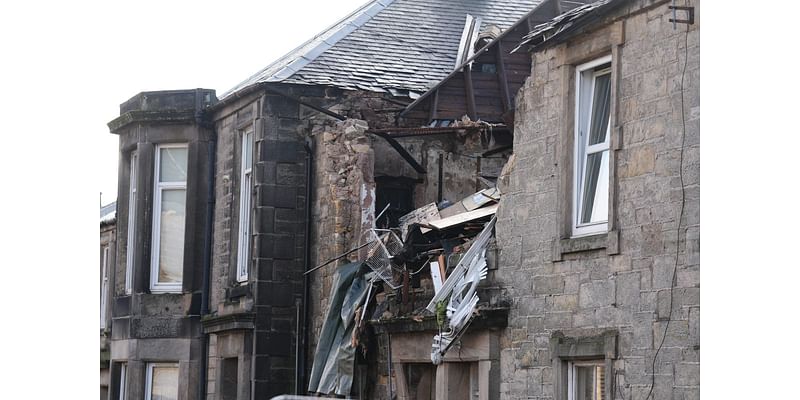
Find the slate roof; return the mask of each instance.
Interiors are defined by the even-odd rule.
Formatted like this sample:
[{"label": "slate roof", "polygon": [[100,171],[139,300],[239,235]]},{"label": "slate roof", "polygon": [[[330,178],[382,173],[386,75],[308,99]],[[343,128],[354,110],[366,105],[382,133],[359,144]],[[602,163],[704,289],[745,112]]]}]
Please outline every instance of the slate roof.
[{"label": "slate roof", "polygon": [[100,222],[101,226],[107,224],[115,222],[116,218],[116,201],[111,203],[100,208]]},{"label": "slate roof", "polygon": [[460,41],[467,14],[482,18],[482,27],[492,24],[506,29],[541,2],[541,0],[373,0],[222,95],[222,99],[260,83],[277,82],[327,85],[351,90],[358,89],[381,92],[393,89],[423,92],[453,71]]}]

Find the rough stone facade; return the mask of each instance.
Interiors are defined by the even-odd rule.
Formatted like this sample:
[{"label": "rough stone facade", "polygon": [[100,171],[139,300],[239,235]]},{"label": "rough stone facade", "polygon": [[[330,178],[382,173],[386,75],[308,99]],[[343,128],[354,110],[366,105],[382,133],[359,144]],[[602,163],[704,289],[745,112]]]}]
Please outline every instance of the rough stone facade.
[{"label": "rough stone facade", "polygon": [[[127,362],[129,398],[141,398],[147,361],[170,360],[181,362],[181,399],[198,399],[205,353],[206,400],[266,398],[295,391],[297,373],[308,374],[328,306],[334,268],[348,260],[342,259],[309,275],[309,300],[304,306],[304,271],[358,245],[361,234],[372,225],[382,191],[388,184],[408,190],[412,209],[445,199],[455,202],[485,187],[481,177],[498,178],[502,195],[493,243],[489,246],[489,275],[479,288],[482,312],[459,343],[458,358],[451,354],[438,369],[427,363],[436,323],[431,315],[413,315],[434,295],[428,274],[419,274],[406,295],[383,286],[371,307],[366,359],[358,359],[353,389],[361,398],[384,399],[406,380],[393,364],[413,363],[444,382],[480,374],[481,399],[565,399],[565,362],[577,359],[603,359],[607,367],[606,386],[614,399],[645,399],[652,387],[654,399],[699,398],[699,2],[695,2],[695,24],[672,27],[667,1],[633,0],[563,42],[533,50],[532,73],[516,97],[513,150],[482,158],[488,144],[479,132],[453,132],[396,139],[427,172],[417,172],[373,129],[426,126],[429,120],[394,120],[410,99],[378,93],[309,85],[265,84],[208,108],[180,99],[182,91],[153,93],[150,103],[138,97],[123,105],[121,117],[110,125],[120,136],[119,235],[114,283],[110,400],[119,380],[117,362]],[[605,55],[612,57],[609,229],[601,235],[571,237],[574,92],[575,66]],[[187,191],[187,244],[182,293],[151,294],[147,289],[151,221],[153,145],[172,140],[190,141],[190,176]],[[236,281],[240,193],[241,135],[251,129],[254,134],[251,254],[248,280]],[[129,157],[134,148],[140,155],[137,240],[127,240]],[[201,310],[203,245],[206,210],[214,200],[207,315]],[[125,257],[129,247],[138,252],[133,294],[124,293]],[[443,384],[435,391],[438,398],[462,398],[457,384]],[[213,199],[205,198],[207,162],[214,159]],[[322,107],[347,119],[342,123],[314,108]],[[306,312],[309,324],[304,336],[302,328]],[[311,213],[311,227],[306,231],[306,214]],[[363,259],[357,252],[349,260]]]},{"label": "rough stone facade", "polygon": [[[109,338],[111,330],[111,313],[112,291],[114,279],[113,268],[116,262],[115,248],[116,244],[116,219],[112,219],[100,222],[100,271],[101,307],[105,306],[104,314],[105,318],[101,320],[100,333],[100,399],[104,400],[108,398],[108,389],[110,382],[109,370],[110,362],[110,347]],[[105,287],[104,283],[104,272],[107,280]],[[104,295],[106,303],[102,304]],[[101,311],[101,318],[104,316]],[[104,286],[106,291],[103,293]],[[103,265],[104,262],[108,264]]]},{"label": "rough stone facade", "polygon": [[[500,182],[504,196],[498,213],[497,236],[501,262],[495,277],[513,303],[508,327],[501,339],[502,398],[560,399],[559,372],[554,368],[559,337],[578,339],[615,331],[616,355],[612,360],[613,399],[643,399],[648,395],[655,372],[654,399],[699,399],[699,63],[699,2],[695,2],[695,25],[672,25],[666,2],[635,1],[589,32],[569,39],[566,43],[533,53],[532,75],[518,95],[514,145],[515,159]],[[610,232],[595,240],[570,239],[566,227],[570,204],[574,66],[607,54],[612,54],[612,108]],[[685,141],[681,138],[685,117]]]},{"label": "rough stone facade", "polygon": [[[385,95],[367,92],[347,91],[315,86],[278,85],[271,90],[259,91],[213,110],[217,140],[215,185],[216,195],[210,295],[210,314],[204,318],[205,331],[210,333],[207,399],[225,399],[220,390],[221,366],[224,359],[238,358],[238,388],[240,397],[262,397],[294,392],[297,363],[298,315],[302,315],[303,277],[302,272],[305,267],[306,165],[309,156],[319,157],[326,147],[314,144],[314,154],[308,154],[305,139],[322,126],[328,126],[335,120],[299,102],[311,104],[354,118],[368,116],[375,126],[387,126],[394,122],[390,111],[397,111],[397,105],[384,101]],[[241,146],[241,133],[251,129],[255,133],[254,174],[250,275],[247,282],[239,283],[235,280],[238,241]],[[312,230],[327,232],[324,221],[316,220]],[[346,194],[330,192],[321,198],[344,198]],[[339,150],[343,155],[353,150],[349,147],[328,151],[332,156]],[[315,210],[322,209],[335,202],[320,201]],[[343,228],[354,220],[347,219],[336,222]],[[327,233],[323,239],[312,243],[330,243]],[[362,177],[372,179],[372,171],[368,170]],[[325,182],[315,173],[315,182]],[[314,183],[317,190],[323,190],[323,185]],[[312,300],[318,292],[312,288]],[[253,386],[248,386],[252,372]]]},{"label": "rough stone facade", "polygon": [[[208,180],[208,147],[212,132],[209,123],[202,116],[202,110],[216,99],[213,91],[197,89],[140,93],[120,106],[120,117],[109,123],[111,132],[120,136],[120,151],[116,254],[112,302],[111,359],[109,399],[118,399],[120,391],[120,373],[124,364],[127,371],[126,399],[144,398],[147,363],[178,363],[179,384],[178,391],[179,398],[198,398],[198,380],[202,350],[200,315],[203,255],[203,244],[206,231]],[[150,284],[153,233],[154,165],[158,144],[187,143],[186,194],[182,280],[180,289],[170,293],[152,293]],[[130,211],[131,157],[134,151],[139,155],[136,167],[135,238],[128,238],[128,216]],[[127,255],[133,253],[131,293],[125,291]]]}]

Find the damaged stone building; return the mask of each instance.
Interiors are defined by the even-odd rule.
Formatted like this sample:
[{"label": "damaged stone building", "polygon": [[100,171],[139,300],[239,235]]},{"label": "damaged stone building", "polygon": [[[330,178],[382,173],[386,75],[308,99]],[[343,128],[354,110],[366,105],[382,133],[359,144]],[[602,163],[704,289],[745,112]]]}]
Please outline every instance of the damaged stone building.
[{"label": "damaged stone building", "polygon": [[630,0],[570,1],[495,1],[374,0],[219,97],[208,89],[142,92],[121,105],[120,116],[108,124],[120,139],[119,194],[111,279],[108,399],[265,399],[289,393],[373,399],[658,399],[699,397],[699,2],[673,7],[670,1]]}]

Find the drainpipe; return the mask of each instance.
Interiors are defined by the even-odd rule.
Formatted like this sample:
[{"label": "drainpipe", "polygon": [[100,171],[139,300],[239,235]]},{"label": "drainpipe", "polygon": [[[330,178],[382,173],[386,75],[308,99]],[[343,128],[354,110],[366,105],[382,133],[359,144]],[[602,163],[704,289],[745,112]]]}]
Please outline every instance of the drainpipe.
[{"label": "drainpipe", "polygon": [[[298,333],[295,372],[296,370],[295,383],[295,394],[305,393],[306,355],[308,343],[309,298],[310,286],[309,281],[310,275],[304,273],[303,281],[302,318],[302,329]],[[311,227],[312,211],[313,165],[313,156],[314,146],[313,141],[310,137],[306,137],[305,149],[306,151],[306,198],[305,243],[304,266],[304,272],[310,270],[311,254]]]},{"label": "drainpipe", "polygon": [[[206,231],[204,239],[203,266],[200,319],[209,314],[209,294],[211,261],[213,230],[213,221],[215,202],[215,188],[216,134],[212,132],[208,147],[208,167],[206,217],[205,221]],[[201,400],[206,398],[208,357],[208,349],[209,337],[208,333],[202,333],[201,341],[202,353],[200,361],[200,375],[198,392]]]}]

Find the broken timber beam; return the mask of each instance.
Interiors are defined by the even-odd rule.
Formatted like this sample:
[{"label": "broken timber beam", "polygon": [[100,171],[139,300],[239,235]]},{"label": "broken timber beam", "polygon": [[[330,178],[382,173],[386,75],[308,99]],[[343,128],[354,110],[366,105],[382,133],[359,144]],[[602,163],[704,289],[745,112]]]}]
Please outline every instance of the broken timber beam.
[{"label": "broken timber beam", "polygon": [[370,133],[380,137],[387,141],[398,153],[415,171],[421,174],[426,174],[427,170],[415,160],[413,156],[401,145],[393,138],[387,134],[381,132],[367,131],[367,133]]},{"label": "broken timber beam", "polygon": [[467,112],[470,119],[474,121],[477,120],[476,110],[476,106],[474,90],[472,78],[471,65],[466,65],[463,70],[464,79],[465,83],[465,88]]},{"label": "broken timber beam", "polygon": [[496,51],[496,60],[498,75],[497,74],[502,100],[503,111],[508,112],[511,108],[511,102],[506,69],[504,59],[504,51],[502,41],[498,39]]}]

